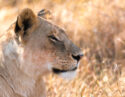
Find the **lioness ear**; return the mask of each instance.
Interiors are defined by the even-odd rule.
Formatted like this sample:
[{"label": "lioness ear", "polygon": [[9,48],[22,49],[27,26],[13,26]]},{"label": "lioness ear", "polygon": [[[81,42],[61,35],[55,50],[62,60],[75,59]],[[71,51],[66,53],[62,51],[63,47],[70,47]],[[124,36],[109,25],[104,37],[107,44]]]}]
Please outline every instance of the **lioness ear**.
[{"label": "lioness ear", "polygon": [[27,35],[32,31],[30,30],[34,28],[34,25],[36,25],[37,20],[36,16],[31,9],[27,8],[25,9],[21,12],[17,18],[17,20],[15,26],[15,32],[17,36],[22,38],[23,39],[25,35]]},{"label": "lioness ear", "polygon": [[43,18],[48,19],[52,19],[52,15],[50,11],[46,9],[43,9],[39,11],[37,15]]}]

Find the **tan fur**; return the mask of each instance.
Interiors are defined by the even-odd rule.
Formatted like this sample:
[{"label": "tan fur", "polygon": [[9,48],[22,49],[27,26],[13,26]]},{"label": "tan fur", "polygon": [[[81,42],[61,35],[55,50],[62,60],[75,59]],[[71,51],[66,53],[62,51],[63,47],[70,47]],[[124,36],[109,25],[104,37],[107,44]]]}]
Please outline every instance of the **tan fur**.
[{"label": "tan fur", "polygon": [[71,42],[63,29],[38,16],[35,15],[31,9],[24,9],[19,15],[17,18],[16,22],[11,26],[7,32],[0,36],[0,89],[0,97],[46,97],[45,86],[43,81],[42,80],[42,76],[49,73],[49,72],[53,72],[59,75],[64,75],[64,77],[66,72],[66,76],[71,77],[67,74],[71,74],[71,75],[75,73],[78,66],[79,59],[81,58],[82,54],[81,50],[75,45]]}]

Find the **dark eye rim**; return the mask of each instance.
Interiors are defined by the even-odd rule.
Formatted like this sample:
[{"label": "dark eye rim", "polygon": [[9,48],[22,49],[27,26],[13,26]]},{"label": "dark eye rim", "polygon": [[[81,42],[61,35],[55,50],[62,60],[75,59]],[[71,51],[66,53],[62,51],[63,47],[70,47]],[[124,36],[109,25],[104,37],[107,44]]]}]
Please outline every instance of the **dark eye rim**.
[{"label": "dark eye rim", "polygon": [[47,37],[49,37],[49,38],[54,40],[57,41],[59,40],[53,35],[51,35]]},{"label": "dark eye rim", "polygon": [[62,42],[60,40],[53,35],[49,35],[49,37],[48,35],[49,39],[55,42]]}]

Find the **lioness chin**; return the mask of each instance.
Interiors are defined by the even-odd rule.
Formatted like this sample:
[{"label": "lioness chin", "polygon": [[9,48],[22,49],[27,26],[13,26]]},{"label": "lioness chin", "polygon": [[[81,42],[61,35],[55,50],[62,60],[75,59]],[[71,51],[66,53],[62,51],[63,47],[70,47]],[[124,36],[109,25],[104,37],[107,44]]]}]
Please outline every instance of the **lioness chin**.
[{"label": "lioness chin", "polygon": [[0,36],[0,97],[46,97],[46,93],[44,83],[42,80],[42,76],[47,73],[52,72],[56,74],[64,76],[69,78],[74,76],[77,69],[80,60],[83,55],[82,51],[75,45],[72,42],[68,37],[63,29],[51,23],[42,17],[41,16],[46,14],[47,13],[35,15],[33,11],[30,9],[26,8],[19,14],[15,23],[11,26],[7,32]]}]

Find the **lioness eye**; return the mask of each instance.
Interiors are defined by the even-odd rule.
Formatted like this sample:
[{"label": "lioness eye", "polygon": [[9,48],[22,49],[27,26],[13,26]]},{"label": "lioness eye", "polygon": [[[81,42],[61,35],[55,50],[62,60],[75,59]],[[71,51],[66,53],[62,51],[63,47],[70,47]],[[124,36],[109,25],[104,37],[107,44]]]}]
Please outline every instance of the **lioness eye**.
[{"label": "lioness eye", "polygon": [[49,35],[51,36],[47,36],[53,41],[60,41],[53,35]]}]

